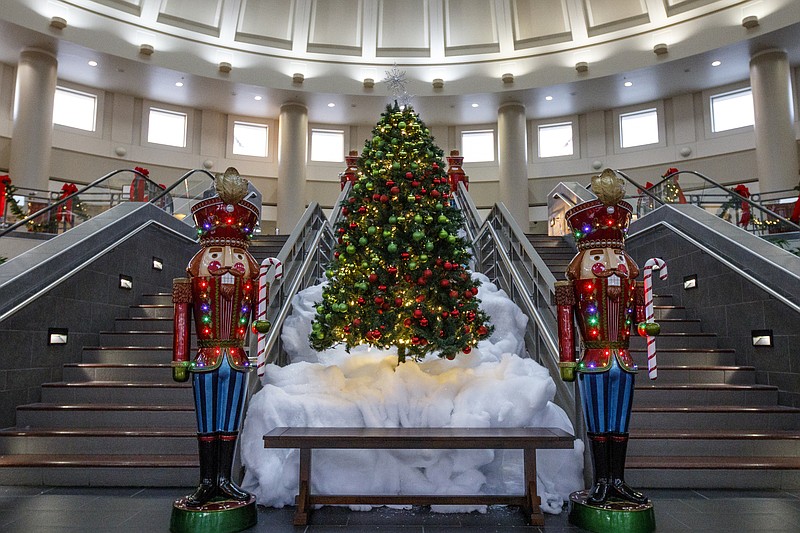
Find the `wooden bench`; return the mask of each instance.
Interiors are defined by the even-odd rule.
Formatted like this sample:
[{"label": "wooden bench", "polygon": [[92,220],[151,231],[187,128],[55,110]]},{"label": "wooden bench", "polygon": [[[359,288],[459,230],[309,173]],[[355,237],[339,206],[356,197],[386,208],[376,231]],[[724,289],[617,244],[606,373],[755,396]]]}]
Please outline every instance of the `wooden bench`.
[{"label": "wooden bench", "polygon": [[[345,428],[323,427],[278,427],[264,436],[264,448],[296,448],[300,450],[299,478],[299,493],[296,499],[295,525],[306,525],[313,505],[343,505],[356,504],[377,505],[400,504],[423,505],[483,505],[502,504],[519,506],[528,521],[533,525],[543,525],[544,521],[536,486],[536,449],[569,449],[573,447],[574,436],[558,428]],[[311,458],[313,449],[520,449],[524,451],[524,495],[324,495],[311,493]]]}]

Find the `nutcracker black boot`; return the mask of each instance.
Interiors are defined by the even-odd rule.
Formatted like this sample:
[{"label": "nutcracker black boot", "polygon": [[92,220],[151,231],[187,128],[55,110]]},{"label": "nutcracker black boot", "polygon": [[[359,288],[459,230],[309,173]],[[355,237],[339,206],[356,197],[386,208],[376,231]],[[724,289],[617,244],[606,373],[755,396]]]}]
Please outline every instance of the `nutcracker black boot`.
[{"label": "nutcracker black boot", "polygon": [[220,492],[231,499],[238,501],[247,501],[251,495],[236,485],[231,479],[231,471],[238,434],[238,432],[220,432],[219,457],[219,464],[217,486]]},{"label": "nutcracker black boot", "polygon": [[616,496],[632,503],[643,504],[648,502],[648,498],[625,483],[624,478],[624,473],[627,450],[628,439],[629,437],[627,433],[612,433],[610,439],[611,475],[611,493]]},{"label": "nutcracker black boot", "polygon": [[218,439],[216,433],[197,433],[200,464],[200,484],[194,493],[186,498],[186,505],[189,507],[200,507],[212,499],[217,492],[217,471]]},{"label": "nutcracker black boot", "polygon": [[586,502],[592,504],[600,504],[606,502],[608,496],[610,479],[609,472],[609,437],[607,433],[599,434],[588,433],[588,436],[593,460],[594,474],[593,484]]}]

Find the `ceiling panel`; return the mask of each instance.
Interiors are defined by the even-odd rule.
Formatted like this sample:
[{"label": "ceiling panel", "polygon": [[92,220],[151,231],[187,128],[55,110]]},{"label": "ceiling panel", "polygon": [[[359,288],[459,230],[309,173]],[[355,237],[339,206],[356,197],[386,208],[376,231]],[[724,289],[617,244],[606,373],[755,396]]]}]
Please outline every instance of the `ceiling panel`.
[{"label": "ceiling panel", "polygon": [[499,44],[495,0],[445,0],[444,5],[445,15],[444,19],[445,29],[445,50],[447,55],[454,55],[466,53],[486,53],[499,51]]},{"label": "ceiling panel", "polygon": [[143,0],[93,0],[93,2],[117,9],[139,16],[141,12]]},{"label": "ceiling panel", "polygon": [[379,0],[378,5],[377,36],[376,55],[381,56],[401,55],[414,56],[430,56],[430,35],[429,0]]},{"label": "ceiling panel", "polygon": [[223,0],[162,0],[157,20],[162,23],[201,32],[215,36],[219,36],[220,30],[220,23]]},{"label": "ceiling panel", "polygon": [[295,9],[295,0],[242,0],[239,15],[235,39],[239,41],[274,46],[286,49],[292,49],[292,44]]},{"label": "ceiling panel", "polygon": [[363,4],[362,0],[314,0],[312,4],[309,26],[308,51],[327,52],[332,52],[356,55],[361,55],[362,38]]},{"label": "ceiling panel", "polygon": [[585,12],[589,37],[646,23],[650,21],[645,0],[584,0]]},{"label": "ceiling panel", "polygon": [[514,32],[514,39],[515,49],[518,49],[564,41],[571,39],[571,31],[567,9],[566,0],[511,0],[512,17]]}]

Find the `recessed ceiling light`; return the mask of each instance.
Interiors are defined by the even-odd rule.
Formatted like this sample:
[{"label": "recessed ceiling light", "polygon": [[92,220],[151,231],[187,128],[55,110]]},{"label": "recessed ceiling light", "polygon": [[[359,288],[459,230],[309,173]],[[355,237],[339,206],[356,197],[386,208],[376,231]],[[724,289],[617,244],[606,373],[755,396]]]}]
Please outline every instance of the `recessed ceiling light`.
[{"label": "recessed ceiling light", "polygon": [[625,83],[624,81],[624,86],[627,87],[631,87],[633,84],[634,83],[630,81],[626,81]]},{"label": "recessed ceiling light", "polygon": [[547,95],[546,97],[545,95],[545,100],[547,101],[551,101],[553,100],[553,96]]},{"label": "recessed ceiling light", "polygon": [[91,61],[88,61],[88,65],[92,67],[95,67],[99,64],[95,61],[93,60],[89,60]]},{"label": "recessed ceiling light", "polygon": [[179,82],[181,81],[175,83],[176,88],[177,87],[183,87],[183,82]]},{"label": "recessed ceiling light", "polygon": [[257,101],[258,101],[262,100],[262,96],[258,95],[257,95],[253,98]]},{"label": "recessed ceiling light", "polygon": [[721,65],[721,61],[717,60],[716,60],[711,63],[712,67],[716,67]]},{"label": "recessed ceiling light", "polygon": [[331,102],[326,105],[330,108],[331,108],[335,107],[336,104],[332,102]]},{"label": "recessed ceiling light", "polygon": [[472,105],[471,103],[471,107],[475,108],[479,107],[479,104],[477,103],[473,103]]}]

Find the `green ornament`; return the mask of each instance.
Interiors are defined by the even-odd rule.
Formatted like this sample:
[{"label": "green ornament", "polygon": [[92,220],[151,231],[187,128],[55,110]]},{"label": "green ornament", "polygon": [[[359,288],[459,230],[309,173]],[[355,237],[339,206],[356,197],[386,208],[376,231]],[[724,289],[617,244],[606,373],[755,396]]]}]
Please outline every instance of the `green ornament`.
[{"label": "green ornament", "polygon": [[[271,328],[271,322],[264,320],[255,320],[252,324],[252,328],[254,332],[263,334],[269,332]],[[313,324],[318,325],[317,322]]]},{"label": "green ornament", "polygon": [[361,266],[364,270],[365,269],[369,267],[369,263],[366,261],[362,261]]},{"label": "green ornament", "polygon": [[423,262],[424,262],[428,261],[428,257],[426,254],[422,254],[419,256],[419,260]]},{"label": "green ornament", "polygon": [[388,252],[393,254],[397,252],[398,248],[396,244],[392,242],[387,246],[387,250]]},{"label": "green ornament", "polygon": [[315,331],[319,331],[321,328],[321,324],[317,322],[313,322],[315,323],[312,323],[312,330]]},{"label": "green ornament", "polygon": [[362,236],[362,237],[359,238],[359,244],[363,246],[367,244],[368,241],[367,238]]},{"label": "green ornament", "polygon": [[400,163],[398,161],[394,161],[392,164],[392,169],[395,170],[399,170],[401,167]]},{"label": "green ornament", "polygon": [[374,226],[369,226],[367,229],[367,233],[371,235],[373,235],[377,232],[377,228]]},{"label": "green ornament", "polygon": [[331,313],[327,313],[325,316],[325,318],[326,322],[330,323],[333,317]]},{"label": "green ornament", "polygon": [[397,217],[393,215],[391,216],[390,216],[388,220],[390,224],[396,224],[397,222]]},{"label": "green ornament", "polygon": [[425,223],[427,224],[431,224],[433,221],[433,217],[429,215],[425,216]]},{"label": "green ornament", "polygon": [[320,314],[324,313],[325,309],[323,305],[318,305],[316,308],[317,313]]},{"label": "green ornament", "polygon": [[418,223],[420,223],[423,221],[423,217],[420,215],[418,214],[414,216],[414,221]]},{"label": "green ornament", "polygon": [[413,261],[410,261],[408,264],[408,268],[411,270],[416,270],[417,268],[417,263]]},{"label": "green ornament", "polygon": [[442,210],[443,208],[443,204],[441,203],[437,203],[435,206],[436,209],[438,210]]},{"label": "green ornament", "polygon": [[327,271],[326,269],[326,276],[328,279],[332,279],[333,278],[335,274],[333,270],[332,269],[328,269]]},{"label": "green ornament", "polygon": [[389,238],[391,235],[391,231],[389,230],[384,230],[383,233],[383,237],[385,238]]},{"label": "green ornament", "polygon": [[413,195],[409,195],[407,198],[408,202],[411,203],[415,202],[415,196]]},{"label": "green ornament", "polygon": [[348,254],[353,254],[356,252],[356,248],[353,244],[347,246],[346,250]]},{"label": "green ornament", "polygon": [[444,223],[442,224],[449,222],[449,219],[444,215],[439,215],[438,220],[439,223]]},{"label": "green ornament", "polygon": [[356,191],[360,190],[361,188],[361,184],[359,183],[355,183],[353,186],[353,190]]},{"label": "green ornament", "polygon": [[447,231],[443,229],[439,232],[439,238],[444,239],[448,237],[449,235]]},{"label": "green ornament", "polygon": [[425,248],[427,251],[431,251],[434,249],[434,245],[432,242],[429,242],[425,243]]},{"label": "green ornament", "polygon": [[315,333],[315,337],[320,340],[324,338],[324,333],[321,331],[319,331]]},{"label": "green ornament", "polygon": [[421,240],[424,236],[424,233],[421,231],[415,231],[412,235],[413,240],[417,241]]},{"label": "green ornament", "polygon": [[371,182],[367,182],[366,185],[365,184],[367,190],[373,190],[374,186],[375,185]]},{"label": "green ornament", "polygon": [[381,144],[381,140],[380,136],[377,135],[373,137],[372,141],[373,145],[379,146]]},{"label": "green ornament", "polygon": [[458,238],[454,235],[449,235],[447,238],[449,243],[455,243],[457,239]]},{"label": "green ornament", "polygon": [[402,121],[398,123],[398,128],[403,129],[405,129],[407,125],[406,124],[404,121]]}]

